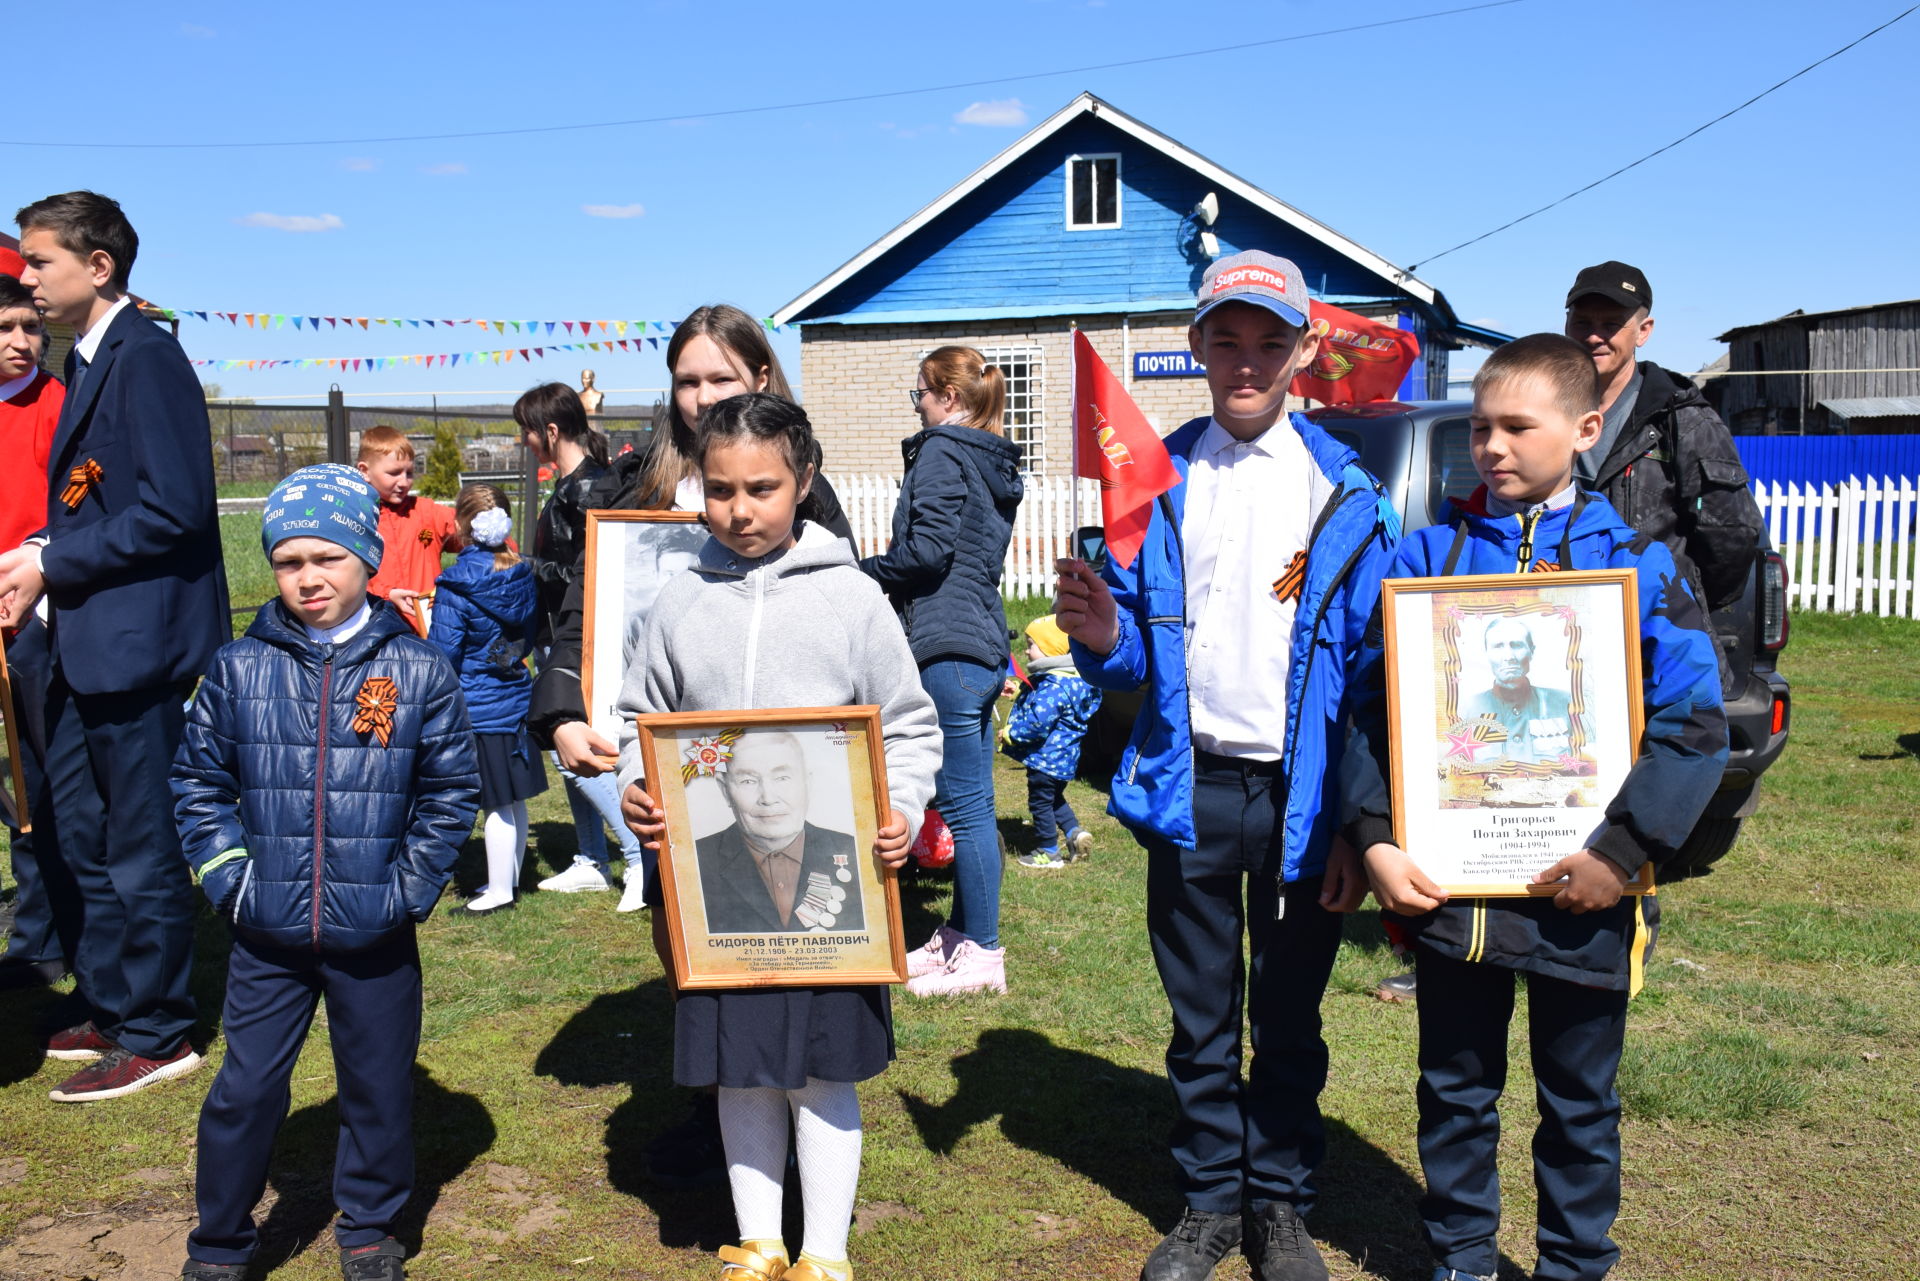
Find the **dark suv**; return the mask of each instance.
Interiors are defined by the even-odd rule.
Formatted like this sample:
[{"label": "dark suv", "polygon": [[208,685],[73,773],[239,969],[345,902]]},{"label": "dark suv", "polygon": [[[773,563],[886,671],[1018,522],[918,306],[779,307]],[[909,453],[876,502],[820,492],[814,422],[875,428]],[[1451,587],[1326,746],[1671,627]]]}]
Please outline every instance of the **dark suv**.
[{"label": "dark suv", "polygon": [[[1730,608],[1712,612],[1709,621],[1732,672],[1731,691],[1726,702],[1731,751],[1719,790],[1679,855],[1662,870],[1668,882],[1703,873],[1732,846],[1742,819],[1757,807],[1759,778],[1785,748],[1790,718],[1790,693],[1787,681],[1776,671],[1776,657],[1787,643],[1786,574],[1783,559],[1766,543],[1764,530],[1754,573],[1745,593]],[[1469,404],[1462,402],[1379,402],[1362,406],[1322,408],[1308,416],[1359,454],[1363,465],[1381,481],[1401,512],[1406,532],[1432,524],[1444,499],[1465,499],[1479,484],[1469,453]]]}]

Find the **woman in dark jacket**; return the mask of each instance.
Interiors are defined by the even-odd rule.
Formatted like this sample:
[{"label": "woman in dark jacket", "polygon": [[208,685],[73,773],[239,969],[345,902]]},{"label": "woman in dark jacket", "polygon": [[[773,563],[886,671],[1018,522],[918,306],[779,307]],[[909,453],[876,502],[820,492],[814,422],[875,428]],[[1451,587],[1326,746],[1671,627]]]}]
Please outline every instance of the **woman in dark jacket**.
[{"label": "woman in dark jacket", "polygon": [[[606,438],[592,427],[578,393],[563,383],[553,382],[533,387],[516,401],[513,411],[527,447],[541,464],[554,468],[555,487],[537,522],[531,567],[539,589],[540,617],[534,652],[541,671],[549,666],[554,633],[584,554],[586,517],[593,488],[608,472],[610,463]],[[625,886],[617,910],[626,913],[643,908],[646,878],[645,851],[620,817],[617,784],[611,774],[582,775],[568,770],[556,756],[576,833],[576,852],[569,866],[537,884],[541,891],[571,893],[609,890],[609,859],[605,830],[610,828],[619,843]]]},{"label": "woman in dark jacket", "polygon": [[1008,658],[1006,621],[1000,591],[1003,566],[1023,488],[1019,448],[1003,437],[1004,378],[972,348],[946,345],[924,358],[911,397],[925,428],[903,442],[906,470],[893,518],[891,547],[884,555],[864,559],[860,566],[887,591],[902,619],[925,688],[939,711],[945,755],[936,783],[935,805],[952,831],[955,844],[955,889],[951,917],[925,946],[910,954],[908,992],[919,995],[1005,989],[1004,952],[998,938],[1001,865],[993,792],[994,704],[1005,676]]}]

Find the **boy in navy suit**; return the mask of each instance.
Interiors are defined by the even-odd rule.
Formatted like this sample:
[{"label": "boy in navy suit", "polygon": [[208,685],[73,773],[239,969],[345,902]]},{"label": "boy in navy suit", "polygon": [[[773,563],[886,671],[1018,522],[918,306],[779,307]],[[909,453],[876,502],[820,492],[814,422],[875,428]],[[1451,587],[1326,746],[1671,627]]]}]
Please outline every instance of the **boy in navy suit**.
[{"label": "boy in navy suit", "polygon": [[184,726],[184,702],[230,628],[211,462],[210,430],[201,389],[177,341],[141,317],[126,290],[139,240],[116,201],[83,190],[49,197],[18,211],[24,284],[47,320],[71,325],[79,335],[66,367],[67,395],[52,445],[45,525],[24,546],[0,554],[0,626],[18,625],[44,597],[49,635],[46,770],[59,849],[41,851],[56,912],[72,911],[80,923],[72,967],[90,1019],[53,1035],[49,1056],[88,1063],[50,1093],[57,1102],[83,1102],[118,1097],[194,1069],[200,1062],[186,1038],[196,1015],[188,984],[192,953],[193,893],[172,815],[168,770]]}]

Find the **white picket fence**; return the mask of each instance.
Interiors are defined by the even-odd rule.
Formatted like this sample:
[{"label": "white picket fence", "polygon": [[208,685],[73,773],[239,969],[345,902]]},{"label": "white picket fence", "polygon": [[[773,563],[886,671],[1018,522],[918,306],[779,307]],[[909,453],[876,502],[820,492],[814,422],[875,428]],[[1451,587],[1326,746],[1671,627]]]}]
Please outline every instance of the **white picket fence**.
[{"label": "white picket fence", "polygon": [[1809,611],[1841,613],[1863,612],[1896,617],[1920,617],[1920,582],[1916,582],[1915,534],[1916,503],[1920,498],[1920,477],[1849,479],[1842,483],[1805,486],[1755,483],[1754,491],[1774,545],[1787,564],[1790,606]]},{"label": "white picket fence", "polygon": [[[1052,595],[1055,576],[1053,562],[1070,550],[1073,521],[1069,477],[1025,477],[1025,495],[1018,512],[1003,571],[1002,592],[1008,598]],[[848,517],[861,556],[882,554],[890,544],[893,514],[900,487],[900,477],[881,474],[847,474],[828,477]],[[1080,480],[1080,523],[1098,526],[1101,522],[1097,481]]]}]

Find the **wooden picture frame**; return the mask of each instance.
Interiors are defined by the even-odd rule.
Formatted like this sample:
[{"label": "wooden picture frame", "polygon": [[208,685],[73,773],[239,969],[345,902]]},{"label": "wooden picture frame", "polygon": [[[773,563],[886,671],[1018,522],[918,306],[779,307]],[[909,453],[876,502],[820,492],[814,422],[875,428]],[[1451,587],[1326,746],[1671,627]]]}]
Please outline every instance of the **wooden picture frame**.
[{"label": "wooden picture frame", "polygon": [[664,581],[694,564],[709,535],[701,513],[657,510],[632,511],[594,510],[587,512],[583,592],[583,627],[580,678],[589,727],[608,741],[617,744],[621,722],[617,704],[628,662],[637,660],[646,617]]},{"label": "wooden picture frame", "polygon": [[[1639,605],[1634,570],[1604,570],[1386,580],[1382,586],[1395,843],[1452,896],[1552,895],[1563,886],[1531,884],[1531,877],[1587,845],[1637,757],[1644,728]],[[1646,894],[1652,887],[1650,865],[1643,868],[1625,892]]]},{"label": "wooden picture frame", "polygon": [[[872,855],[876,831],[891,811],[878,706],[662,713],[635,717],[649,792],[667,816],[658,864],[677,986],[683,989],[905,983],[906,959],[897,876]],[[787,914],[761,862],[762,850],[784,844],[786,852],[799,851],[797,866],[786,868]]]},{"label": "wooden picture frame", "polygon": [[433,604],[433,593],[427,593],[414,598],[411,603],[413,608],[412,613],[405,616],[412,628],[421,639],[429,639]]},{"label": "wooden picture frame", "polygon": [[7,662],[4,643],[0,643],[0,751],[4,751],[4,761],[0,761],[0,817],[9,826],[21,833],[31,832],[32,828],[21,756],[21,738],[15,710],[10,669]]}]

